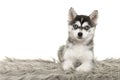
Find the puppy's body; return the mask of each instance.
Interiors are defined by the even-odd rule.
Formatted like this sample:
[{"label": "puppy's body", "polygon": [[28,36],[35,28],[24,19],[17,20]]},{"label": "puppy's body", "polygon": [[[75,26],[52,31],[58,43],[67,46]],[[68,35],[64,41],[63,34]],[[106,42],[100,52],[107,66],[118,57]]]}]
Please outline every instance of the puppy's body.
[{"label": "puppy's body", "polygon": [[72,7],[69,11],[69,17],[68,22],[69,20],[68,33],[68,39],[66,45],[63,47],[62,47],[61,51],[63,52],[59,53],[58,52],[58,57],[60,61],[62,64],[62,66],[63,70],[68,71],[75,70],[79,72],[87,72],[91,71],[91,70],[93,66],[94,55],[93,54],[93,41],[94,35],[96,24],[97,16],[98,12],[96,10],[89,16],[81,15],[77,15],[77,14]]}]

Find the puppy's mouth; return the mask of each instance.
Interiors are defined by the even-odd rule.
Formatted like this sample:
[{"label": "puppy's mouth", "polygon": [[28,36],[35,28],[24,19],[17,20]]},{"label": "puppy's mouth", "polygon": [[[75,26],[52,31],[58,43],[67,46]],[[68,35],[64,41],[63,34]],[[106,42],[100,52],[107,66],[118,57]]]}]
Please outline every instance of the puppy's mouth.
[{"label": "puppy's mouth", "polygon": [[83,38],[78,36],[77,38],[79,39],[83,39]]},{"label": "puppy's mouth", "polygon": [[83,42],[84,40],[84,38],[82,37],[77,37],[77,41],[79,42]]}]

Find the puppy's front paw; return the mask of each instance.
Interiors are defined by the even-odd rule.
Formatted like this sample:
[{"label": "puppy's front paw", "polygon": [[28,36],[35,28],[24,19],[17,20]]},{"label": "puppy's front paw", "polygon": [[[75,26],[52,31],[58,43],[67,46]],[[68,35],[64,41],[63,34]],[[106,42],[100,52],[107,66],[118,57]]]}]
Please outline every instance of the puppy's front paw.
[{"label": "puppy's front paw", "polygon": [[64,70],[66,74],[73,73],[74,69],[71,67],[63,67],[63,71]]},{"label": "puppy's front paw", "polygon": [[72,66],[68,65],[63,65],[63,70],[65,71],[69,71],[74,70],[73,66],[71,65]]},{"label": "puppy's front paw", "polygon": [[66,64],[66,61],[63,65],[63,69],[65,72],[66,73],[72,73],[74,71],[74,67],[71,62],[71,65],[70,63],[68,64]]},{"label": "puppy's front paw", "polygon": [[88,72],[85,68],[79,67],[77,67],[76,70],[78,72]]},{"label": "puppy's front paw", "polygon": [[76,69],[77,72],[90,72],[92,69],[92,65],[88,64],[90,65],[83,64],[78,67]]}]

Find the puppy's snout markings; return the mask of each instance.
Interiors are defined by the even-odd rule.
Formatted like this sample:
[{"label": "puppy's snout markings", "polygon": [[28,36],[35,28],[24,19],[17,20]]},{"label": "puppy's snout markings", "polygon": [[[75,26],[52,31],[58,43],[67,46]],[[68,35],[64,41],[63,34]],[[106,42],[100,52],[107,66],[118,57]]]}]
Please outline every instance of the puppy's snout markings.
[{"label": "puppy's snout markings", "polygon": [[83,33],[81,32],[79,32],[78,35],[80,38],[82,37]]}]

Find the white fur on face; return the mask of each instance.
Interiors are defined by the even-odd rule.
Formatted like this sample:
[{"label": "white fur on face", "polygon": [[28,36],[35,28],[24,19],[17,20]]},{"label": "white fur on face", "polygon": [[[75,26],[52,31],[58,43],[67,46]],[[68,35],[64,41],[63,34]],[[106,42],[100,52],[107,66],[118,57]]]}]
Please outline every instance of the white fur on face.
[{"label": "white fur on face", "polygon": [[82,25],[82,27],[89,26],[88,22],[84,22]]},{"label": "white fur on face", "polygon": [[96,27],[93,27],[91,28],[87,31],[83,29],[82,31],[83,35],[83,37],[82,35],[83,39],[87,39],[94,36],[95,28]]},{"label": "white fur on face", "polygon": [[[77,29],[75,30],[71,24],[69,27],[69,34],[71,35],[68,35],[75,39],[80,41],[80,40],[84,39],[85,40],[94,36],[95,28],[95,27],[90,28],[88,31],[87,31],[83,29],[84,30]],[[78,33],[81,32],[83,33],[82,39],[79,39],[78,37]],[[86,23],[83,23],[83,27],[84,26],[88,25],[87,21]],[[79,25],[80,25],[78,21],[77,23]]]},{"label": "white fur on face", "polygon": [[75,24],[78,24],[76,25],[81,26],[81,23],[78,21],[76,21]]},{"label": "white fur on face", "polygon": [[80,29],[76,29],[75,31],[72,25],[69,25],[69,36],[74,39],[77,40],[78,38],[78,34],[80,31]]},{"label": "white fur on face", "polygon": [[[82,31],[83,35],[83,39],[84,37],[85,39],[94,35],[95,27],[93,27],[91,28],[87,31],[83,29]],[[87,23],[89,22],[84,22],[82,25],[82,27],[91,26]]]}]

